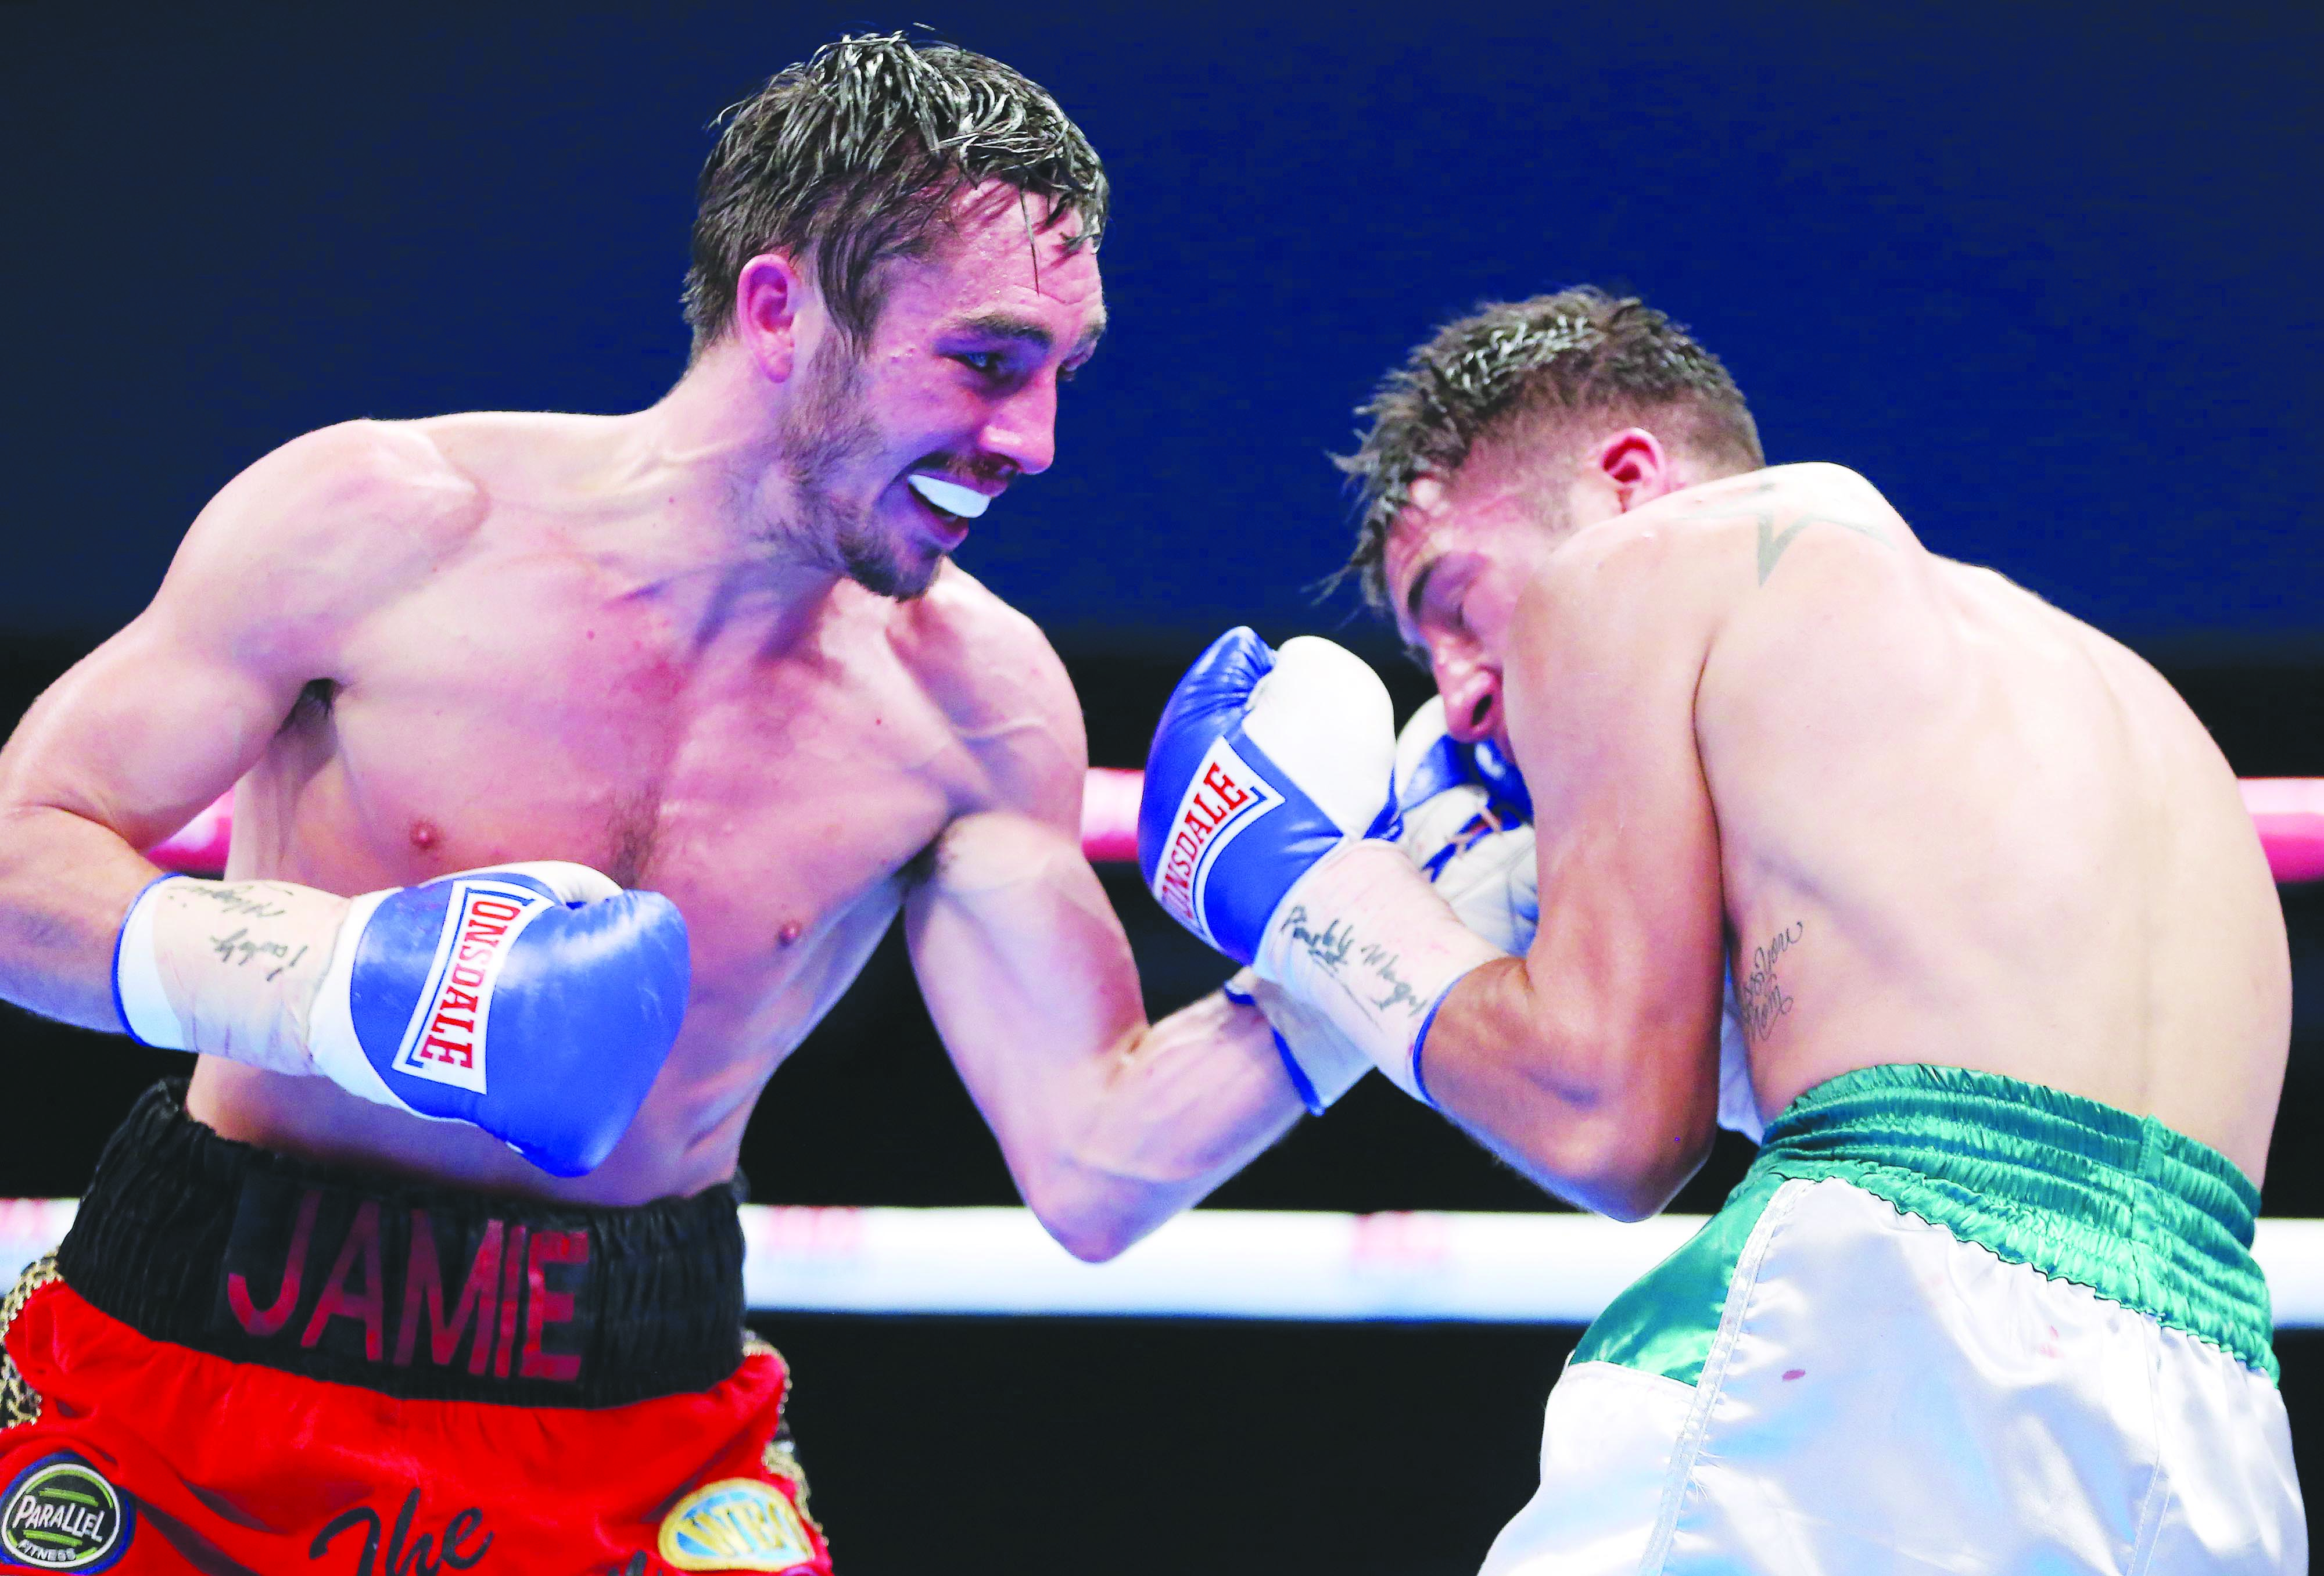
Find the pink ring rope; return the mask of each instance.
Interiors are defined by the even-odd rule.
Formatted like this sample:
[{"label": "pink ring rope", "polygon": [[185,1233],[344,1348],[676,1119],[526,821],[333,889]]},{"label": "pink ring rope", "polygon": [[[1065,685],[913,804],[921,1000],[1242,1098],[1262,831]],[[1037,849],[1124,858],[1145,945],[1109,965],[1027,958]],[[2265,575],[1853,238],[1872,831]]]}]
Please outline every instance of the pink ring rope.
[{"label": "pink ring rope", "polygon": [[[2276,880],[2286,884],[2324,879],[2324,779],[2246,779],[2240,785]],[[1136,858],[1136,825],[1142,787],[1142,771],[1093,767],[1085,781],[1082,834],[1084,854],[1094,862],[1128,862]],[[148,857],[167,869],[211,876],[223,871],[232,834],[231,792],[203,811],[177,834],[147,852]]]},{"label": "pink ring rope", "polygon": [[2253,816],[2276,881],[2284,883],[2324,880],[2324,779],[2246,779],[2240,784],[2246,806]]}]

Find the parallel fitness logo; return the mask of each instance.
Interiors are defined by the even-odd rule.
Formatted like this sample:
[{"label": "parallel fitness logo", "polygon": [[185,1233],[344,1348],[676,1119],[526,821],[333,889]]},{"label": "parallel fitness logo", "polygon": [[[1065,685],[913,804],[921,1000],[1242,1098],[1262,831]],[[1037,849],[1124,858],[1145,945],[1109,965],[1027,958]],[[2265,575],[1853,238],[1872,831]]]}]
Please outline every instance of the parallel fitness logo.
[{"label": "parallel fitness logo", "polygon": [[0,1553],[19,1565],[53,1571],[97,1572],[113,1565],[125,1549],[134,1532],[134,1509],[104,1477],[75,1457],[56,1454],[38,1461],[17,1477],[0,1501]]}]

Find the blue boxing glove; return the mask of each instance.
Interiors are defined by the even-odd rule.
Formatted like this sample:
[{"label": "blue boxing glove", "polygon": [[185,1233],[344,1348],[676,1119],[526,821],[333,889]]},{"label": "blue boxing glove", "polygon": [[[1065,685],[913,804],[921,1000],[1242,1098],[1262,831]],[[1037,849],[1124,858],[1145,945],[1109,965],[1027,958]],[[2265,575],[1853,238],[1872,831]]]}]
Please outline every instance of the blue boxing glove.
[{"label": "blue boxing glove", "polygon": [[1472,966],[1503,954],[1466,932],[1395,845],[1393,713],[1384,685],[1360,659],[1328,641],[1301,637],[1275,653],[1246,628],[1223,635],[1193,665],[1167,705],[1148,758],[1139,818],[1140,870],[1158,901],[1194,933],[1314,1012],[1407,1092],[1426,1099],[1416,1060],[1420,1041],[1442,996]]},{"label": "blue boxing glove", "polygon": [[[1166,707],[1149,750],[1139,819],[1140,871],[1164,908],[1202,939],[1240,963],[1251,963],[1266,923],[1285,892],[1313,863],[1350,836],[1378,837],[1394,834],[1392,709],[1383,685],[1362,661],[1328,641],[1298,637],[1277,653],[1245,626],[1215,640],[1184,676]],[[1265,834],[1244,840],[1263,821]]]},{"label": "blue boxing glove", "polygon": [[349,899],[287,883],[161,880],[133,904],[115,950],[115,994],[124,1024],[144,1043],[219,1055],[279,1071],[319,1073],[356,1095],[428,1119],[466,1122],[493,1134],[545,1172],[570,1177],[601,1165],[637,1112],[677,1037],[691,977],[685,921],[666,897],[625,890],[584,865],[537,862],[479,870]]},{"label": "blue boxing glove", "polygon": [[1498,825],[1504,826],[1530,823],[1534,816],[1530,792],[1517,769],[1489,739],[1466,744],[1449,734],[1442,696],[1435,696],[1420,705],[1397,736],[1395,770],[1397,799],[1407,816],[1415,804],[1456,788],[1473,788]]}]

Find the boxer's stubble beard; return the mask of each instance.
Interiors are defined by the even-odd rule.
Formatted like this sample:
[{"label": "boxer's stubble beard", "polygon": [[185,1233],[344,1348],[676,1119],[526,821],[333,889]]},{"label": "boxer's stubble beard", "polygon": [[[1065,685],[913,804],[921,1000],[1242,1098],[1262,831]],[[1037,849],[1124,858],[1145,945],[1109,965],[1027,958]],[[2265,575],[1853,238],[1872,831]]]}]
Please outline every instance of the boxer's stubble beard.
[{"label": "boxer's stubble beard", "polygon": [[773,521],[770,534],[793,550],[881,595],[899,600],[914,600],[927,590],[943,561],[940,554],[907,558],[909,549],[884,540],[869,505],[852,505],[837,494],[834,480],[852,464],[878,450],[878,431],[865,405],[862,361],[835,336],[824,341],[810,360],[799,399],[780,421],[779,440],[797,502],[792,517]]}]

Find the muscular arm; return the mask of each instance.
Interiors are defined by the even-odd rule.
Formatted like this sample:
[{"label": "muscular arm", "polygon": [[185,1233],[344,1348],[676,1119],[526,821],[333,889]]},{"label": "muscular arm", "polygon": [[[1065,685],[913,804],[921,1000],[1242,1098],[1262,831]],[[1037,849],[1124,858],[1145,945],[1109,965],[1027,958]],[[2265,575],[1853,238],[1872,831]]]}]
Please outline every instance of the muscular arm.
[{"label": "muscular arm", "polygon": [[0,996],[49,1016],[102,1029],[121,1029],[111,993],[111,958],[116,931],[134,895],[159,871],[136,851],[162,838],[231,784],[256,760],[309,680],[335,677],[330,656],[345,622],[426,535],[408,515],[442,512],[444,487],[414,482],[409,459],[366,425],[312,433],[259,462],[225,488],[196,521],[152,605],[49,689],[26,714],[0,756]]},{"label": "muscular arm", "polygon": [[942,835],[907,908],[907,935],[924,996],[958,1071],[997,1137],[1021,1194],[1053,1235],[1079,1258],[1110,1258],[1212,1190],[1283,1134],[1302,1111],[1262,1014],[1213,994],[1149,1027],[1127,938],[1079,844],[1080,793],[1085,756],[1077,705],[1046,644],[1028,719],[997,744],[996,805],[957,818]]},{"label": "muscular arm", "polygon": [[1536,799],[1541,899],[1539,929],[1526,955],[1475,970],[1447,998],[1425,1039],[1424,1069],[1431,1094],[1450,1115],[1536,1181],[1589,1207],[1628,1219],[1654,1212],[1698,1169],[1713,1137],[1717,1102],[1717,1034],[1724,953],[1718,833],[1693,735],[1693,701],[1710,624],[1668,539],[1648,535],[1577,542],[1525,594],[1505,681],[1511,742]]}]

